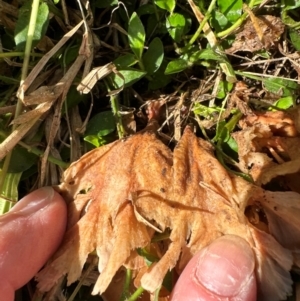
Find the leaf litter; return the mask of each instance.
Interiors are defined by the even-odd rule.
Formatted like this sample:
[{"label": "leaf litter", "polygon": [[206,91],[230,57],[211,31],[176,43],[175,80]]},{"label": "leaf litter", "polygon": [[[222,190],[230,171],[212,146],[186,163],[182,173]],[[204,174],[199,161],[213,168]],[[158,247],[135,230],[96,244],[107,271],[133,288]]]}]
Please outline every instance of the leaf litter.
[{"label": "leaf litter", "polygon": [[[132,136],[93,150],[71,165],[64,173],[63,180],[58,189],[69,204],[69,221],[67,234],[61,247],[43,270],[37,275],[38,287],[43,291],[49,290],[62,275],[67,275],[69,285],[78,279],[89,254],[95,250],[99,258],[98,267],[100,273],[93,290],[93,294],[103,293],[106,289],[122,265],[142,269],[138,262],[143,261],[135,250],[149,247],[154,233],[153,228],[163,231],[170,229],[170,242],[166,251],[159,260],[151,265],[146,272],[143,265],[143,274],[140,280],[142,287],[152,293],[159,289],[167,272],[175,267],[181,261],[180,256],[182,250],[187,247],[191,256],[222,235],[237,235],[245,239],[252,248],[256,261],[255,271],[257,278],[259,300],[279,300],[291,293],[291,280],[289,272],[293,264],[297,265],[297,257],[300,245],[300,219],[300,195],[295,192],[275,192],[264,189],[228,172],[214,156],[212,147],[208,142],[196,137],[190,127],[186,127],[182,137],[173,152],[158,139],[153,128],[156,120],[150,120],[148,128]],[[252,223],[244,213],[248,206],[254,206],[264,213],[264,218]],[[264,230],[255,224],[265,222]]]},{"label": "leaf litter", "polygon": [[245,51],[254,52],[263,49],[268,49],[275,45],[278,40],[284,31],[284,25],[280,18],[270,15],[266,15],[255,17],[252,12],[252,17],[248,19],[240,30],[236,35],[235,41],[233,43],[230,48],[226,49],[226,53],[234,53],[241,50]]}]

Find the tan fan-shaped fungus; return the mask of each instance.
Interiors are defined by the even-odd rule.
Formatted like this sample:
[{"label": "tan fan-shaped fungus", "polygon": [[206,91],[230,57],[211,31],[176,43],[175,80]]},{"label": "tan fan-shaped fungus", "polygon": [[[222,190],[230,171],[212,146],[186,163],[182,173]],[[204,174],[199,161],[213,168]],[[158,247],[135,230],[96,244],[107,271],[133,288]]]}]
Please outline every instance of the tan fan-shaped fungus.
[{"label": "tan fan-shaped fungus", "polygon": [[[170,229],[170,243],[168,249],[159,261],[152,265],[142,277],[141,284],[146,290],[153,292],[162,284],[165,274],[177,264],[183,249],[189,248],[191,255],[205,247],[215,239],[226,234],[238,235],[246,240],[252,248],[256,261],[256,270],[259,292],[259,300],[272,301],[283,299],[291,292],[291,280],[289,272],[293,263],[293,252],[300,249],[300,195],[293,192],[273,192],[267,191],[227,172],[214,156],[212,147],[206,142],[196,137],[190,128],[186,128],[181,140],[173,152],[159,140],[153,132],[145,131],[94,150],[86,154],[65,171],[60,190],[69,203],[69,225],[63,244],[47,265],[37,276],[40,290],[48,291],[62,275],[68,275],[68,285],[78,279],[89,254],[95,250],[99,257],[99,267],[100,275],[94,287],[93,294],[104,293],[115,274],[124,263],[138,268],[139,257],[135,249],[149,246],[154,231],[151,225],[161,230]],[[252,225],[244,214],[245,210],[248,205],[254,205],[264,210],[268,221],[265,232]]]}]

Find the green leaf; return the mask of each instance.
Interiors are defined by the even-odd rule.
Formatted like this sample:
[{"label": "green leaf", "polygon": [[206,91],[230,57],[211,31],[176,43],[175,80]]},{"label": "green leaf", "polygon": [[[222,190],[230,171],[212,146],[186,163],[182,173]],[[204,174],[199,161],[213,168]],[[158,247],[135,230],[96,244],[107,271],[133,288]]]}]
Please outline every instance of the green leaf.
[{"label": "green leaf", "polygon": [[236,160],[237,158],[238,146],[236,142],[232,136],[230,134],[230,130],[229,130],[224,122],[221,127],[220,127],[216,137],[213,139],[216,139],[217,137],[218,144],[224,152],[228,154],[232,159]]},{"label": "green leaf", "polygon": [[157,37],[152,40],[152,41],[149,46],[148,50],[143,57],[143,61],[145,69],[149,75],[151,75],[157,71],[161,65],[164,55],[164,49],[161,40]]},{"label": "green leaf", "polygon": [[107,8],[113,6],[118,5],[118,0],[98,0],[94,1],[94,3],[95,7],[100,8]]},{"label": "green leaf", "polygon": [[136,11],[139,16],[150,14],[155,14],[155,6],[151,3],[150,5],[149,3],[147,4],[141,5]]},{"label": "green leaf", "polygon": [[6,76],[0,75],[0,80],[5,83],[8,84],[18,84],[20,81],[18,79],[12,78]]},{"label": "green leaf", "polygon": [[193,108],[194,114],[202,116],[208,119],[212,118],[215,116],[221,114],[219,113],[223,111],[223,109],[219,107],[208,107],[199,103],[195,103]]},{"label": "green leaf", "polygon": [[[213,137],[213,141],[217,141],[226,142],[231,139],[230,133],[233,131],[241,117],[243,116],[241,112],[237,111],[233,114],[231,118],[228,122],[224,121],[221,121],[217,123],[216,134],[214,138]],[[223,102],[223,106],[225,104],[224,100]]]},{"label": "green leaf", "polygon": [[266,89],[270,92],[276,94],[282,94],[283,97],[293,95],[298,88],[299,87],[297,83],[286,79],[276,78],[266,78],[268,79],[263,79],[263,83],[264,83]]},{"label": "green leaf", "polygon": [[297,51],[300,51],[300,35],[299,31],[295,30],[290,28],[289,30],[289,34],[291,41],[293,45]]},{"label": "green leaf", "polygon": [[284,24],[291,28],[295,29],[299,29],[300,27],[300,22],[296,22],[293,18],[289,16],[286,10],[284,10],[283,12],[282,10],[281,18]]},{"label": "green leaf", "polygon": [[186,60],[182,59],[178,59],[176,60],[170,61],[167,66],[165,72],[166,75],[177,73],[182,71],[188,68],[189,67],[189,63]]},{"label": "green leaf", "polygon": [[[24,51],[27,38],[28,31],[30,19],[32,1],[25,1],[25,3],[19,10],[18,19],[16,23],[14,38],[16,45],[16,51]],[[44,2],[40,4],[38,10],[38,14],[35,28],[33,38],[33,47],[38,43],[45,34],[49,23],[49,9],[47,4]]]},{"label": "green leaf", "polygon": [[238,20],[242,13],[243,1],[241,0],[218,0],[218,5],[220,9],[220,10],[231,23],[232,23]]},{"label": "green leaf", "polygon": [[282,6],[284,10],[288,10],[295,9],[299,7],[300,7],[300,0],[282,0],[281,3]]},{"label": "green leaf", "polygon": [[78,92],[76,86],[72,85],[74,86],[71,86],[67,94],[66,101],[65,99],[65,104],[62,108],[62,114],[64,115],[67,109],[68,110],[69,110],[74,107],[80,103],[83,103],[89,100],[89,95]]},{"label": "green leaf", "polygon": [[75,61],[78,56],[78,53],[80,49],[80,45],[78,44],[76,44],[70,47],[65,48],[67,49],[63,52],[63,55],[59,56],[59,60],[63,68],[65,68],[71,64],[71,63]]},{"label": "green leaf", "polygon": [[[1,194],[0,201],[0,215],[5,213],[9,211],[13,206],[14,203],[18,201],[18,187],[19,183],[22,173],[6,173],[5,178]],[[0,172],[0,177],[1,175],[1,170]]]},{"label": "green leaf", "polygon": [[221,81],[219,84],[217,92],[216,98],[221,99],[225,98],[226,95],[232,90],[233,86],[233,84],[226,81]]},{"label": "green leaf", "polygon": [[218,10],[214,10],[211,15],[211,22],[213,27],[215,28],[217,32],[224,30],[229,27],[230,24],[228,20],[223,13],[219,12]]},{"label": "green leaf", "polygon": [[96,135],[88,135],[84,137],[84,141],[85,141],[91,144],[96,147],[99,147],[105,145],[106,143],[105,139],[102,138],[104,137],[99,137]]},{"label": "green leaf", "polygon": [[286,96],[288,97],[284,97],[277,100],[274,104],[275,107],[282,109],[287,109],[294,105],[294,98],[291,96]]},{"label": "green leaf", "polygon": [[116,59],[114,61],[115,66],[121,69],[127,68],[132,66],[136,64],[138,61],[135,55],[130,53],[119,57]]},{"label": "green leaf", "polygon": [[217,123],[215,138],[214,136],[213,141],[218,141],[224,137],[224,132],[225,134],[225,136],[228,132],[228,129],[227,131],[225,127],[226,125],[226,121],[224,120]]},{"label": "green leaf", "polygon": [[114,85],[115,89],[122,88],[124,85],[124,87],[128,87],[132,85],[147,74],[145,73],[147,72],[136,69],[129,69],[127,70],[119,70],[119,73],[123,76],[124,80],[118,75],[113,73],[108,76],[109,77],[110,77]]},{"label": "green leaf", "polygon": [[38,159],[38,156],[29,152],[25,149],[19,146],[15,146],[12,152],[12,156],[9,167],[8,172],[11,173],[19,173],[24,171],[28,169],[32,166],[37,163]]},{"label": "green leaf", "polygon": [[106,111],[100,113],[96,115],[92,118],[91,119],[88,124],[85,132],[86,136],[85,135],[84,140],[91,143],[96,146],[99,146],[104,144],[103,142],[101,145],[101,140],[102,142],[106,141],[101,138],[104,137],[115,131],[116,128],[115,119],[112,112],[110,111]]},{"label": "green leaf", "polygon": [[205,49],[197,51],[190,56],[189,61],[190,62],[194,64],[195,63],[197,63],[202,60],[213,60],[223,62],[225,62],[225,60],[222,56],[211,49]]},{"label": "green leaf", "polygon": [[152,36],[150,37],[158,36],[162,36],[168,33],[166,26],[166,20],[164,16],[159,17],[159,22],[156,15],[154,14],[152,14],[148,16],[147,22],[145,26],[146,26],[146,36]]},{"label": "green leaf", "polygon": [[153,80],[149,81],[148,88],[151,90],[156,90],[166,86],[171,80],[171,76],[164,73],[167,66],[167,62],[163,61],[160,68],[152,75],[152,79]]},{"label": "green leaf", "polygon": [[265,59],[271,59],[270,54],[267,50],[263,49],[257,51],[255,51],[255,54]]},{"label": "green leaf", "polygon": [[134,12],[131,17],[129,21],[128,34],[129,43],[130,47],[138,59],[141,59],[143,51],[145,40],[145,32],[144,27],[141,21],[136,12]]},{"label": "green leaf", "polygon": [[162,9],[166,10],[171,13],[174,11],[176,5],[176,1],[174,0],[154,0],[154,3],[159,7]]},{"label": "green leaf", "polygon": [[154,262],[156,262],[160,259],[157,257],[158,256],[153,254],[145,248],[139,248],[136,250],[139,255],[143,257],[145,261],[147,266],[152,266],[150,265]]},{"label": "green leaf", "polygon": [[182,35],[184,34],[185,30],[186,21],[184,16],[183,15],[178,13],[175,13],[167,17],[166,23],[166,27],[170,35],[175,41],[179,43],[182,39]]},{"label": "green leaf", "polygon": [[234,138],[232,136],[228,136],[226,140],[224,140],[224,144],[226,144],[233,152],[237,153],[238,151],[238,145]]}]

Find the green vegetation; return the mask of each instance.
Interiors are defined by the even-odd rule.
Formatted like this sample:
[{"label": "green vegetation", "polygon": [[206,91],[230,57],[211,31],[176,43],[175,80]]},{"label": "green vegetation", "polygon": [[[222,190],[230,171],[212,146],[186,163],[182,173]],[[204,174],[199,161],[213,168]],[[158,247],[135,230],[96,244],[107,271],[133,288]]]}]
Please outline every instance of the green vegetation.
[{"label": "green vegetation", "polygon": [[[74,1],[52,0],[10,1],[0,0],[0,155],[1,163],[0,192],[0,213],[6,213],[18,199],[39,186],[58,184],[63,169],[90,149],[101,146],[145,128],[147,121],[147,109],[156,103],[161,103],[156,116],[161,126],[157,131],[172,147],[177,140],[186,124],[193,124],[198,133],[215,145],[218,159],[228,168],[237,172],[234,167],[237,160],[237,145],[230,134],[237,126],[239,120],[250,110],[283,110],[296,105],[300,94],[298,81],[300,74],[299,58],[300,44],[300,0],[267,1],[259,0],[170,0],[128,1],[106,0]],[[73,300],[101,300],[94,297],[86,299],[83,288]],[[126,295],[127,300],[135,300],[143,289],[139,289],[131,296]],[[242,82],[242,90],[237,89]],[[265,16],[271,16],[265,22]]]}]

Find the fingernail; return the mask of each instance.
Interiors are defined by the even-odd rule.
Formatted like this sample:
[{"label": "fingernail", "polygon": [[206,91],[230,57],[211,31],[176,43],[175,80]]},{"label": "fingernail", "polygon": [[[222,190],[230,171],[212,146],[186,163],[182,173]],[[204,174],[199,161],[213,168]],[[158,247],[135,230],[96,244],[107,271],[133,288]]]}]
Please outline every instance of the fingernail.
[{"label": "fingernail", "polygon": [[30,215],[36,212],[45,208],[50,204],[52,200],[54,195],[54,191],[52,187],[43,187],[31,193],[23,198],[11,209],[9,213],[15,213],[23,215]]},{"label": "fingernail", "polygon": [[195,281],[199,283],[209,291],[222,297],[229,297],[234,296],[240,292],[247,284],[254,270],[254,256],[251,248],[245,240],[235,235],[227,235],[218,239],[206,248],[200,256],[195,269]]}]

